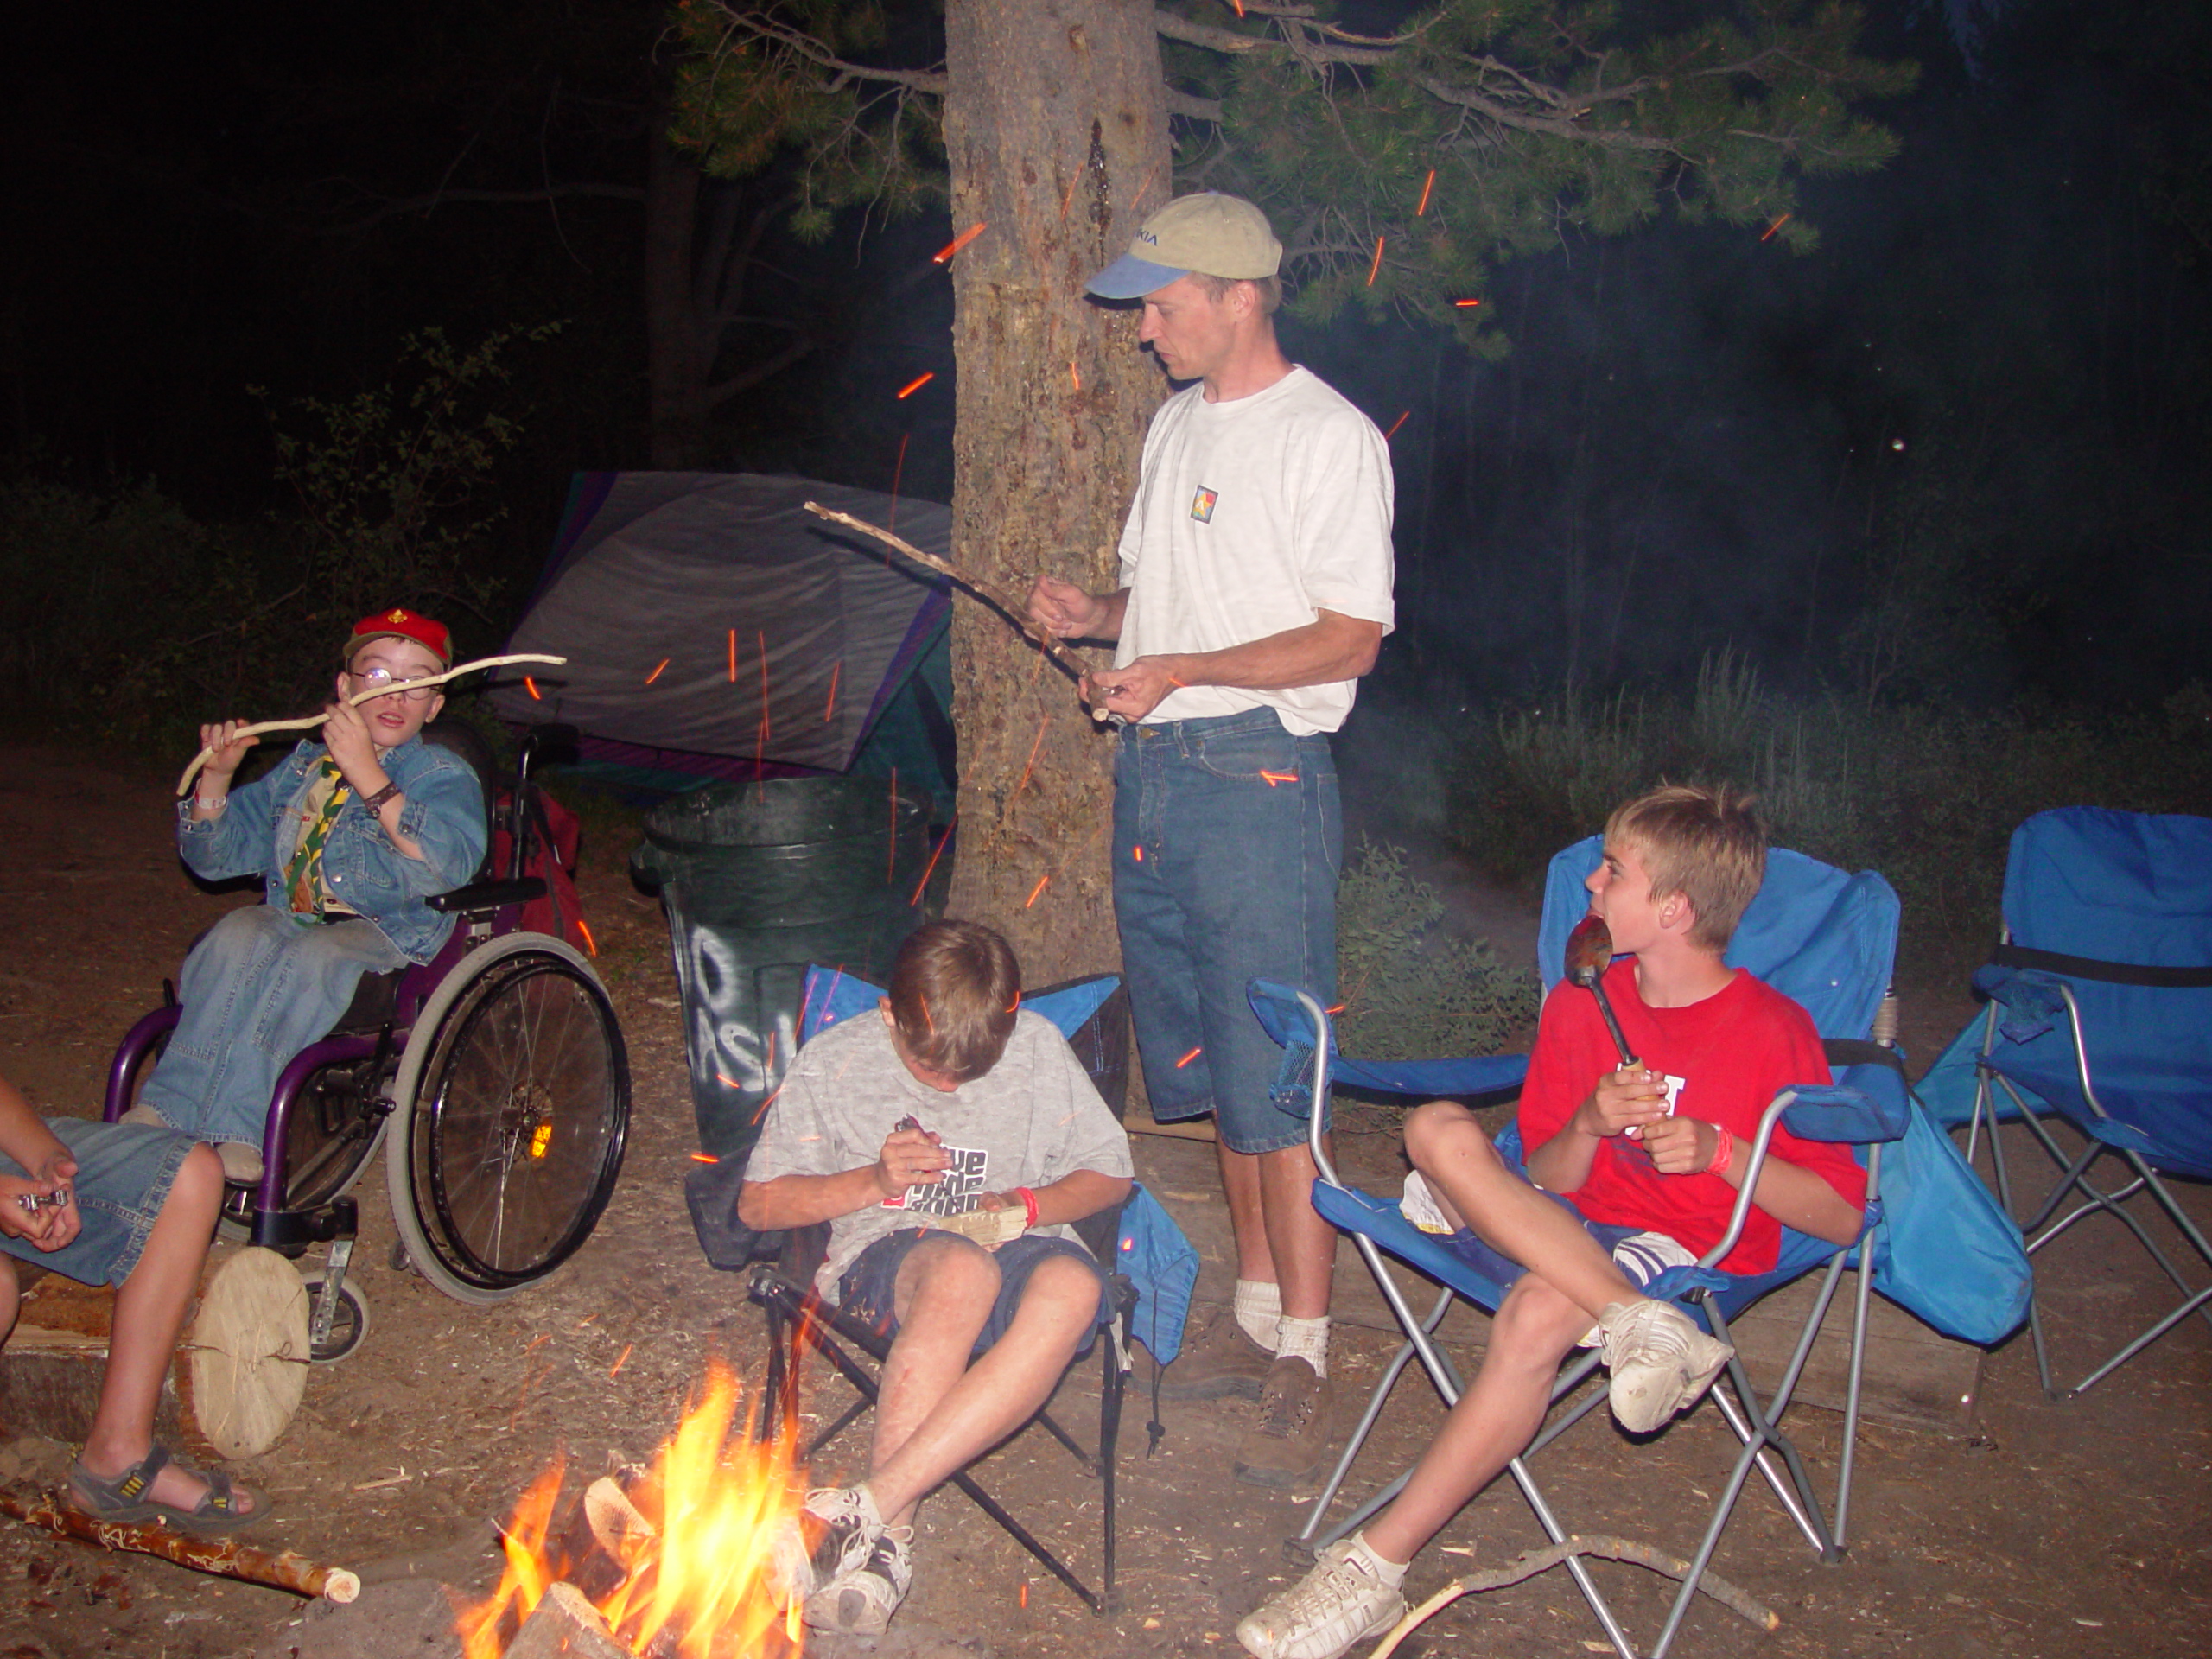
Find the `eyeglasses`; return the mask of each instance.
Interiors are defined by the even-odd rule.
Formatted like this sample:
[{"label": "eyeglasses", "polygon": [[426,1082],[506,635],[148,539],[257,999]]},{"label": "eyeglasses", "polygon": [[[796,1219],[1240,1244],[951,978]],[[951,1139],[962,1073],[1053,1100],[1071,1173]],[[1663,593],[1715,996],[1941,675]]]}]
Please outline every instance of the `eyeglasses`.
[{"label": "eyeglasses", "polygon": [[437,685],[418,680],[396,681],[389,670],[383,667],[374,667],[364,671],[349,671],[350,677],[363,688],[401,696],[410,702],[428,701],[437,690]]}]

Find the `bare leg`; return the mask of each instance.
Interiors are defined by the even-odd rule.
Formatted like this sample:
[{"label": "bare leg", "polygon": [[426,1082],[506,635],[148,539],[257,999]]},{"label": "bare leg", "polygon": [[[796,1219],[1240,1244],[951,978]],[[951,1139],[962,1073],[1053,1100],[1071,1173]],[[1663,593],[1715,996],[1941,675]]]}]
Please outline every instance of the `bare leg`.
[{"label": "bare leg", "polygon": [[[140,1462],[151,1449],[153,1420],[163,1377],[174,1360],[176,1342],[199,1282],[222,1193],[221,1166],[211,1147],[195,1146],[181,1167],[134,1269],[118,1292],[101,1395],[81,1459],[87,1471],[110,1479]],[[172,1466],[161,1471],[148,1496],[156,1502],[189,1510],[206,1494],[205,1483]],[[251,1499],[241,1492],[238,1511],[251,1513]]]},{"label": "bare leg", "polygon": [[930,1242],[912,1252],[901,1269],[898,1295],[900,1327],[880,1389],[874,1452],[868,1484],[887,1525],[907,1524],[922,1497],[1024,1423],[1048,1398],[1097,1312],[1098,1281],[1084,1264],[1059,1257],[1039,1262],[1026,1284],[1013,1321],[1002,1338],[969,1365],[967,1357],[998,1294],[999,1271],[987,1253],[963,1241]]},{"label": "bare leg", "polygon": [[1229,1210],[1236,1255],[1236,1274],[1239,1280],[1262,1283],[1279,1282],[1264,1222],[1259,1157],[1236,1153],[1217,1140],[1217,1156],[1224,1192]]},{"label": "bare leg", "polygon": [[1457,1217],[1498,1251],[1522,1265],[1542,1262],[1544,1280],[1586,1314],[1584,1328],[1609,1306],[1643,1299],[1576,1217],[1510,1171],[1471,1114],[1455,1103],[1438,1100],[1419,1108],[1406,1120],[1405,1136],[1408,1156]]},{"label": "bare leg", "polygon": [[1283,1317],[1314,1320],[1326,1316],[1330,1309],[1338,1232],[1312,1205],[1312,1186],[1318,1173],[1309,1146],[1303,1142],[1258,1156],[1260,1194],[1267,1243],[1281,1291]]},{"label": "bare leg", "polygon": [[1560,1363],[1590,1323],[1588,1313],[1532,1273],[1516,1284],[1497,1313],[1481,1369],[1393,1503],[1364,1529],[1368,1543],[1387,1560],[1406,1562],[1528,1445],[1542,1422]]}]

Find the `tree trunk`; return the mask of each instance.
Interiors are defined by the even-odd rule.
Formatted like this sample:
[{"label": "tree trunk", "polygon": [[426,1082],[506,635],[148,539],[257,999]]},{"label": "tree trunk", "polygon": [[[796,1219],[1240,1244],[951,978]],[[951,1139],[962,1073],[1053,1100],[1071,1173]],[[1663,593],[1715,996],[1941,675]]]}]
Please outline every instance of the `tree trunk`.
[{"label": "tree trunk", "polygon": [[[955,233],[986,227],[952,259],[957,386],[952,556],[963,567],[1019,593],[1042,570],[1099,592],[1116,585],[1114,549],[1133,493],[1144,429],[1166,386],[1156,365],[1138,347],[1135,313],[1087,302],[1084,279],[1125,250],[1137,225],[1171,194],[1167,114],[1152,0],[948,0],[945,130]],[[1006,931],[1033,985],[1117,965],[1106,840],[1110,825],[1112,734],[1084,715],[1069,681],[998,615],[962,601],[951,634],[962,785],[951,912]]]}]

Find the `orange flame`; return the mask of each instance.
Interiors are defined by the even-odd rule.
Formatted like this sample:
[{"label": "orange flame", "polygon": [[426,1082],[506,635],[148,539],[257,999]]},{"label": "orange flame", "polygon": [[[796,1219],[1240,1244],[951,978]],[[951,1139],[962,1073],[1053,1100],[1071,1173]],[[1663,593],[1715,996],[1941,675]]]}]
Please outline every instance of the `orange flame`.
[{"label": "orange flame", "polygon": [[1377,276],[1382,260],[1386,239],[1384,236],[1378,234],[1376,249],[1366,281],[1366,286],[1372,286]]},{"label": "orange flame", "polygon": [[736,658],[735,631],[734,627],[728,631],[728,675],[729,682],[734,684],[737,677]]},{"label": "orange flame", "polygon": [[1465,298],[1454,301],[1455,307],[1461,308],[1470,308],[1478,307],[1484,302],[1480,298]]},{"label": "orange flame", "polygon": [[1262,770],[1259,775],[1268,781],[1271,788],[1283,783],[1294,783],[1299,781],[1300,774],[1296,772],[1282,772]]},{"label": "orange flame", "polygon": [[1040,877],[1026,902],[1024,907],[1026,909],[1033,906],[1051,879],[1048,872],[1045,876]]},{"label": "orange flame", "polygon": [[[797,1516],[793,1443],[789,1434],[756,1444],[751,1408],[739,1423],[737,1380],[718,1363],[644,1479],[629,1492],[645,1523],[606,1543],[626,1576],[599,1605],[610,1627],[632,1653],[671,1650],[686,1659],[735,1652],[766,1659],[796,1659],[802,1648],[794,1615],[779,1611],[770,1592],[774,1541]],[[569,1566],[547,1536],[563,1471],[556,1462],[524,1493],[504,1536],[506,1571],[492,1597],[457,1622],[467,1659],[496,1659],[504,1641]]]},{"label": "orange flame", "polygon": [[1386,442],[1394,436],[1409,416],[1410,410],[1408,410],[1402,413],[1384,434]]},{"label": "orange flame", "polygon": [[957,813],[949,824],[945,835],[932,851],[910,900],[910,907],[918,904],[926,890],[936,865],[951,838],[953,830],[957,827]]},{"label": "orange flame", "polygon": [[834,717],[839,681],[842,674],[842,658],[833,667],[833,672],[823,719],[825,723]]},{"label": "orange flame", "polygon": [[533,677],[525,675],[524,678],[524,686],[530,696],[534,700],[543,700]]},{"label": "orange flame", "polygon": [[903,465],[910,434],[901,434],[890,494],[891,501],[888,515],[887,527],[895,531],[897,509],[900,483],[903,474]]},{"label": "orange flame", "polygon": [[958,234],[952,241],[933,256],[932,263],[944,264],[982,232],[987,227],[987,222],[978,222]]},{"label": "orange flame", "polygon": [[1424,216],[1430,201],[1437,170],[1431,168],[1427,172],[1416,209],[1416,218]]},{"label": "orange flame", "polygon": [[934,378],[934,372],[926,372],[899,390],[896,396],[898,399],[904,400]]},{"label": "orange flame", "polygon": [[579,916],[576,919],[576,925],[586,945],[588,953],[590,957],[596,957],[599,954],[594,940],[587,923]]},{"label": "orange flame", "polygon": [[1763,243],[1770,238],[1792,218],[1793,214],[1786,213],[1771,223],[1759,239]]},{"label": "orange flame", "polygon": [[664,657],[643,683],[648,686],[657,681],[671,659]]},{"label": "orange flame", "polygon": [[1192,1049],[1176,1062],[1176,1069],[1182,1069],[1196,1059],[1203,1052],[1202,1046]]}]

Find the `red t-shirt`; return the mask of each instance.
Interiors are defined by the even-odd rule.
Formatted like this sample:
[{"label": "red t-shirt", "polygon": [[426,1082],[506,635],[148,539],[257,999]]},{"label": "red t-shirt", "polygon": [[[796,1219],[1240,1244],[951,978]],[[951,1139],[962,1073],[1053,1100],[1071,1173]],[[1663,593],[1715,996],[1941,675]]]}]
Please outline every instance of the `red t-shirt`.
[{"label": "red t-shirt", "polygon": [[[1675,1095],[1675,1112],[1728,1128],[1741,1142],[1737,1157],[1748,1159],[1760,1116],[1777,1093],[1790,1084],[1827,1084],[1831,1078],[1817,1029],[1802,1007],[1742,969],[1720,992],[1685,1007],[1648,1007],[1638,994],[1632,958],[1620,957],[1609,969],[1603,983],[1631,1050],[1647,1069],[1681,1082]],[[1636,1143],[1617,1135],[1600,1140],[1583,1186],[1567,1196],[1590,1220],[1660,1230],[1700,1256],[1721,1238],[1738,1191],[1719,1175],[1664,1175],[1646,1162]],[[1618,1069],[1618,1054],[1592,993],[1561,982],[1547,998],[1518,1111],[1524,1146],[1533,1153],[1558,1135],[1605,1074]],[[1802,1140],[1778,1124],[1769,1153],[1816,1173],[1855,1207],[1864,1205],[1866,1179],[1847,1146]],[[1780,1224],[1754,1204],[1737,1246],[1720,1265],[1732,1272],[1757,1273],[1772,1268],[1779,1249]]]}]

